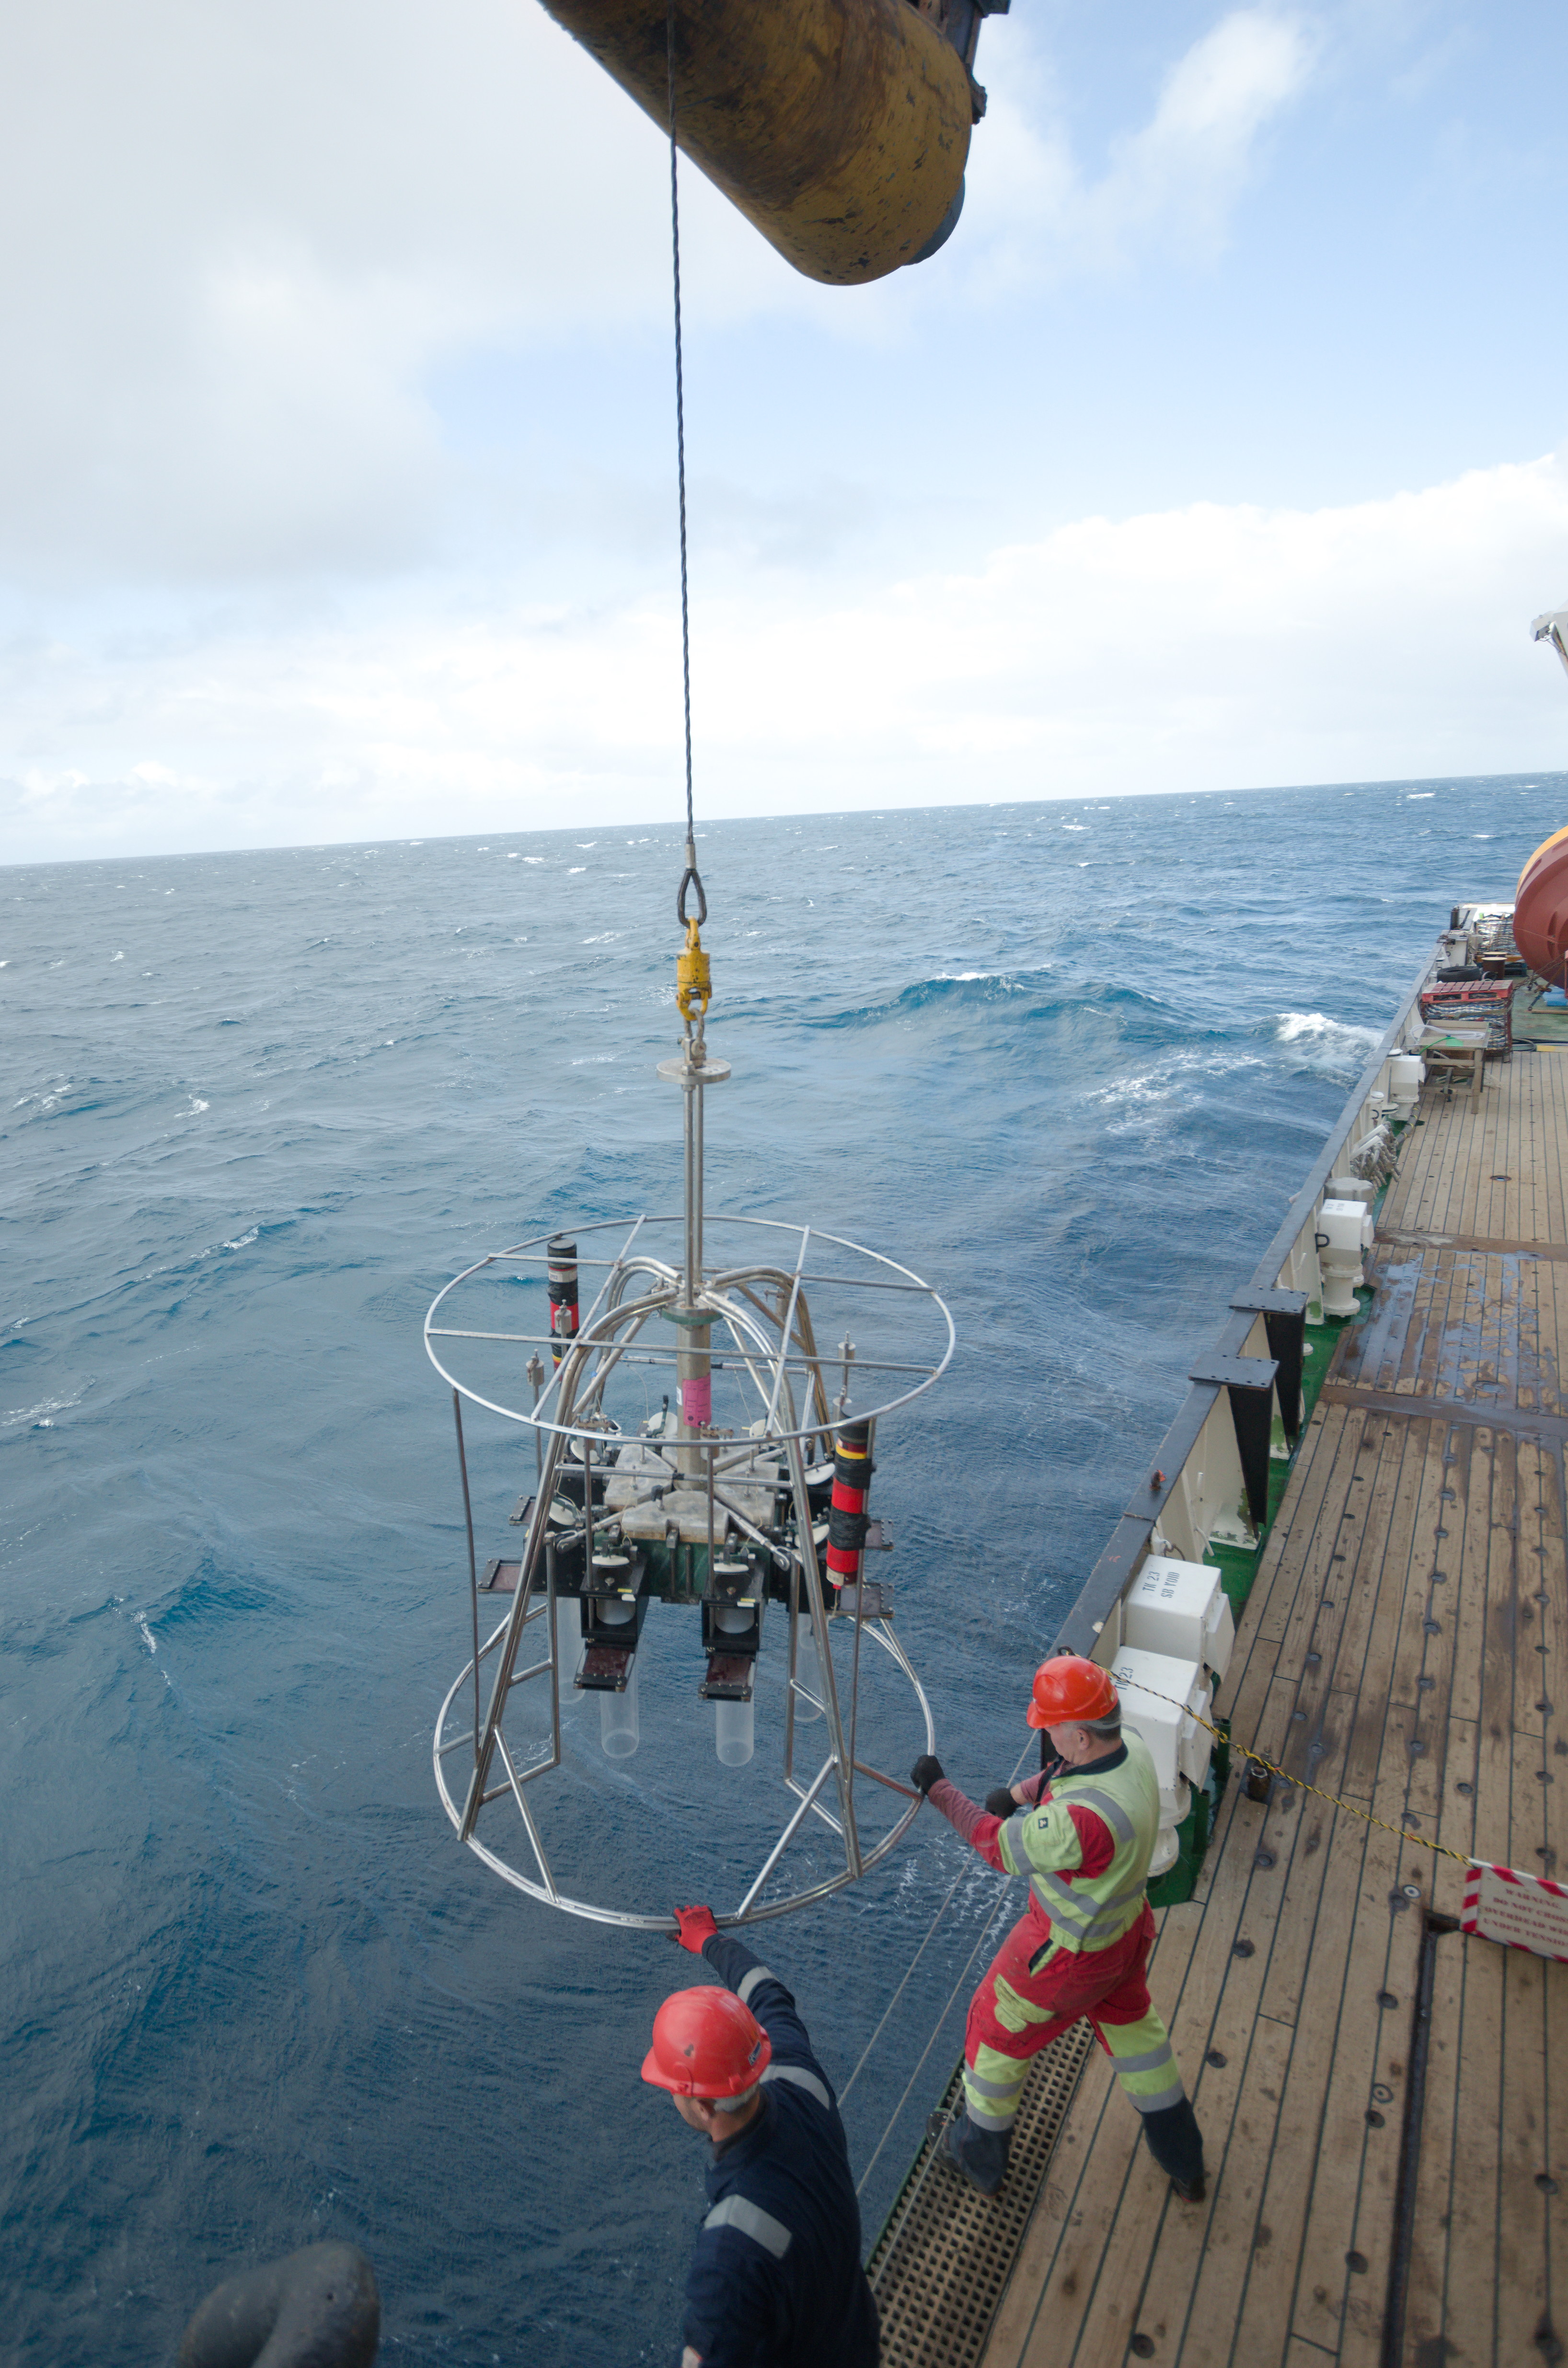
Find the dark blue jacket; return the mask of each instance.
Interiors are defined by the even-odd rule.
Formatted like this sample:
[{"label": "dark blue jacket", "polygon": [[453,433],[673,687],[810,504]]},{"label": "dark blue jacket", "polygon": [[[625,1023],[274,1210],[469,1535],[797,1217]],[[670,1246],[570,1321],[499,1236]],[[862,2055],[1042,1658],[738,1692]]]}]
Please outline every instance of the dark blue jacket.
[{"label": "dark blue jacket", "polygon": [[845,2135],[831,2086],[815,2057],[790,1993],[737,1939],[717,1933],[704,1946],[703,1957],[751,2009],[769,2036],[773,2056],[763,2077],[762,2109],[739,2136],[714,2149],[705,2176],[710,2209],[696,2240],[687,2280],[684,2338],[708,2368],[877,2368],[879,2347],[877,2312],[860,2260],[860,2221]]}]

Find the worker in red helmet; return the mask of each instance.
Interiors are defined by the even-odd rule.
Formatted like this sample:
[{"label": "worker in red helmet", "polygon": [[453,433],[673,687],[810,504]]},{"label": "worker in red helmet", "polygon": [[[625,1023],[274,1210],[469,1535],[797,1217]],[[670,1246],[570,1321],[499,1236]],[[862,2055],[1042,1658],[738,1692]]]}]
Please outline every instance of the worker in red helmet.
[{"label": "worker in red helmet", "polygon": [[694,2246],[687,2284],[682,2368],[878,2368],[880,2343],[876,2307],[860,2260],[860,2222],[845,2135],[831,2084],[815,2056],[790,1991],[739,1940],[719,1931],[708,1907],[676,1909],[679,1945],[704,1959],[723,1984],[677,1991],[659,2009],[642,2078],[668,2092],[683,2121],[711,2142],[705,2177],[710,2206]]},{"label": "worker in red helmet", "polygon": [[945,2155],[983,2194],[995,2194],[1002,2183],[1022,2087],[1034,2055],[1085,2016],[1141,2118],[1149,2148],[1184,2202],[1201,2203],[1206,2192],[1201,2138],[1164,2023],[1152,2004],[1145,1974],[1155,1930],[1144,1886],[1159,1826],[1159,1784],[1149,1748],[1132,1727],[1123,1731],[1119,1698],[1108,1671],[1080,1656],[1063,1654],[1044,1662],[1034,1677],[1028,1723],[1047,1732],[1054,1759],[1038,1776],[989,1794],[983,1809],[965,1798],[929,1754],[916,1762],[912,1781],[994,1868],[1028,1878],[1031,1898],[973,1996],[966,2029],[963,2115],[942,2130]]}]

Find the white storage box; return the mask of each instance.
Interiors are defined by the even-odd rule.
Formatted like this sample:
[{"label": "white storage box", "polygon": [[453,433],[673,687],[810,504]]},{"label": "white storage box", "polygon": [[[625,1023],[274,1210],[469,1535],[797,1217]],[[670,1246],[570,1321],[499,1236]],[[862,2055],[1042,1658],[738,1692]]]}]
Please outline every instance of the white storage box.
[{"label": "white storage box", "polygon": [[1234,1641],[1233,1621],[1219,1571],[1210,1565],[1153,1555],[1144,1565],[1124,1600],[1123,1637],[1128,1646],[1198,1662],[1217,1680],[1225,1675]]},{"label": "white storage box", "polygon": [[1186,1818],[1191,1808],[1192,1788],[1186,1777],[1178,1775],[1173,1787],[1161,1786],[1159,1827],[1174,1830]]},{"label": "white storage box", "polygon": [[1174,1791],[1181,1775],[1200,1785],[1207,1776],[1211,1739],[1191,1713],[1208,1714],[1210,1696],[1197,1661],[1124,1646],[1110,1670],[1120,1695],[1124,1723],[1138,1730],[1152,1752],[1162,1793]]}]

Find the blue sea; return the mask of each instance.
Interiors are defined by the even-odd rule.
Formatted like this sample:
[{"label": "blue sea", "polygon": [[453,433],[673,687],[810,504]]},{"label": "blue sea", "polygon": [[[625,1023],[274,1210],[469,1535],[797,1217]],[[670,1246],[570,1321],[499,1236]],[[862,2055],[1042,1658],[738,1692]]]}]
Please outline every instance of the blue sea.
[{"label": "blue sea", "polygon": [[[519,1897],[458,1845],[432,1787],[430,1728],[468,1654],[469,1587],[450,1400],[422,1349],[421,1317],[440,1284],[483,1254],[549,1226],[677,1203],[678,1099],[653,1072],[673,1047],[678,831],[666,825],[0,871],[5,1259],[0,1347],[4,1684],[5,2356],[29,2368],[164,2360],[204,2291],[236,2268],[330,2236],[363,2245],[381,2279],[388,2361],[631,2364],[671,2358],[700,2180],[699,2143],[637,2075],[655,2006],[699,1970],[664,1941],[591,1926]],[[713,824],[700,837],[715,989],[709,1040],[736,1074],[709,1106],[709,1204],[842,1233],[915,1267],[949,1299],[960,1348],[941,1383],[880,1429],[873,1505],[894,1527],[899,1629],[930,1693],[944,1764],[972,1793],[1006,1778],[1023,1748],[1026,1686],[1221,1323],[1456,897],[1510,894],[1522,860],[1568,810],[1562,776]],[[930,1814],[866,1885],[760,1931],[842,2086],[955,1879],[959,1888],[845,2106],[870,2244],[959,2051],[972,1958],[1005,1891]],[[603,1894],[641,1907],[649,1868],[723,1907],[744,1887],[778,1748],[776,1680],[759,1685],[756,1759],[732,1790],[703,1741],[683,1613],[651,1614],[640,1755],[611,1763],[577,1712],[551,1831]],[[516,1549],[506,1518],[533,1462],[524,1440],[476,1417],[470,1431],[480,1554]],[[891,1713],[885,1748],[915,1755],[918,1723]]]}]

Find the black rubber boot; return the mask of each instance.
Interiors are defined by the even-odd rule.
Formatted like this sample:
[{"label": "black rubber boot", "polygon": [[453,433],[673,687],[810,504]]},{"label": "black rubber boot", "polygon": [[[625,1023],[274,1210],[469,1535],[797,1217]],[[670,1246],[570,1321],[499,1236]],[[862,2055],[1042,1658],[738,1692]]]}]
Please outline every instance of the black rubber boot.
[{"label": "black rubber boot", "polygon": [[[994,2197],[1004,2184],[1012,2131],[991,2132],[978,2126],[965,2114],[949,2123],[938,2143],[938,2152],[983,2196]],[[941,2117],[932,2116],[933,2124]]]},{"label": "black rubber boot", "polygon": [[1170,2177],[1178,2197],[1185,2202],[1200,2203],[1205,2199],[1206,2186],[1201,2137],[1190,2101],[1184,2098],[1178,2104],[1142,2117],[1145,2138],[1158,2166]]}]

